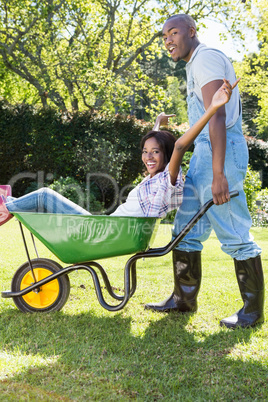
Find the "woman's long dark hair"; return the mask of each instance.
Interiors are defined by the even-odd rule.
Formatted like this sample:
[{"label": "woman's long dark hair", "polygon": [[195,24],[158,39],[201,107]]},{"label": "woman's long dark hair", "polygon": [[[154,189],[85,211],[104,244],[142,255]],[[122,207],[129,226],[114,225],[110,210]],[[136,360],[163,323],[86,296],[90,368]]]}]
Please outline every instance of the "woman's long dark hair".
[{"label": "woman's long dark hair", "polygon": [[149,131],[141,140],[140,147],[141,145],[141,150],[143,150],[145,142],[150,138],[154,137],[158,143],[160,148],[164,155],[164,160],[165,168],[168,163],[169,163],[171,156],[173,152],[174,146],[176,139],[173,134],[172,134],[168,131]]}]

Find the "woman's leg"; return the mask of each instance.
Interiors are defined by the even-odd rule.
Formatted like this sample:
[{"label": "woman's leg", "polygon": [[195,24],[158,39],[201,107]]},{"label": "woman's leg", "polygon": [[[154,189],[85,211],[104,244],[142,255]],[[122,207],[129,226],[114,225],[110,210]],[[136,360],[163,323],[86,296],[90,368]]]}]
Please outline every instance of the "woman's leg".
[{"label": "woman's leg", "polygon": [[30,193],[18,198],[7,197],[6,208],[11,212],[43,212],[52,213],[71,214],[90,215],[90,213],[84,209],[53,190],[48,188],[42,188],[38,190]]}]

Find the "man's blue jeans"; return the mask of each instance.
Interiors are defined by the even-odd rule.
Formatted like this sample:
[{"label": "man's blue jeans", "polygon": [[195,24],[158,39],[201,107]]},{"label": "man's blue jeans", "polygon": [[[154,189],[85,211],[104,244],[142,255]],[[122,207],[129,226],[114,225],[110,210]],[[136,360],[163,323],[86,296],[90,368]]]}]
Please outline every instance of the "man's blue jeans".
[{"label": "man's blue jeans", "polygon": [[[213,205],[177,246],[177,249],[188,252],[203,250],[202,242],[207,240],[213,228],[220,242],[222,250],[237,260],[245,260],[255,257],[261,253],[261,249],[254,241],[249,232],[252,223],[243,189],[243,183],[246,173],[248,162],[248,148],[242,130],[242,112],[235,124],[226,130],[226,150],[224,171],[229,187],[229,191],[238,190],[239,196],[231,199],[228,203],[219,206]],[[187,174],[184,189],[183,202],[176,215],[173,236],[177,235],[205,202],[212,198],[211,184],[213,179],[212,162],[212,150],[209,135],[209,124],[207,124],[196,139],[194,152],[190,162],[189,170]],[[187,83],[189,94],[187,98],[189,123],[191,127],[203,114],[204,108],[193,90],[195,85],[192,69],[190,69],[187,78]]]},{"label": "man's blue jeans", "polygon": [[[227,131],[227,143],[225,165],[225,173],[229,186],[229,191],[235,190],[239,190],[239,196],[231,199],[228,203],[219,206],[213,205],[208,211],[177,246],[177,249],[187,251],[200,251],[203,247],[202,243],[208,238],[212,230],[214,230],[221,244],[222,250],[237,260],[245,260],[256,256],[261,253],[260,247],[254,242],[252,237],[249,232],[252,223],[247,206],[246,198],[243,189],[243,181],[246,173],[248,157],[248,150],[244,137],[234,132],[230,136]],[[176,215],[173,236],[176,236],[205,202],[212,198],[211,185],[213,176],[212,165],[212,157],[211,142],[205,137],[201,137],[195,145],[194,153],[191,159],[189,170],[187,174],[184,189],[183,202]]]}]

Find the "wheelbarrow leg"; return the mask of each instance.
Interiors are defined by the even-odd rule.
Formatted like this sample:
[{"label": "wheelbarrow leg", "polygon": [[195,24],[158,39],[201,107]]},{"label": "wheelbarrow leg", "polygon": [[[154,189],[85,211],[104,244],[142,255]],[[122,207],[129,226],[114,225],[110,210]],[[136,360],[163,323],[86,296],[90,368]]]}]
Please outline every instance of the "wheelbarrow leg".
[{"label": "wheelbarrow leg", "polygon": [[191,252],[180,251],[175,249],[173,252],[173,260],[174,282],[174,290],[170,297],[162,302],[154,304],[149,304],[145,305],[145,309],[149,309],[160,312],[168,312],[172,311],[183,312],[197,312],[197,297],[200,288],[202,271],[201,270],[201,251]]}]

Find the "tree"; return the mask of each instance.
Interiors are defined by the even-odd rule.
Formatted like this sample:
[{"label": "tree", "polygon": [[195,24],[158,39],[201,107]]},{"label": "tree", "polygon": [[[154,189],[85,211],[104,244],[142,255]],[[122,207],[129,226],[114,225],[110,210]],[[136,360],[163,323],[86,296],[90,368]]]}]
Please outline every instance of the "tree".
[{"label": "tree", "polygon": [[242,63],[236,63],[235,67],[237,74],[243,78],[239,84],[242,91],[246,95],[247,99],[250,97],[252,102],[257,99],[258,104],[256,109],[257,113],[253,120],[256,124],[258,131],[258,136],[263,139],[268,139],[268,61],[267,63],[268,55],[268,33],[267,29],[268,19],[268,15],[267,2],[264,0],[253,1],[254,6],[250,14],[252,23],[256,30],[260,49],[259,53],[250,55],[244,59]]},{"label": "tree", "polygon": [[[163,48],[161,52],[153,53],[147,50],[141,55],[141,59],[139,62],[139,67],[148,80],[153,84],[153,88],[163,88],[165,92],[161,91],[161,95],[163,99],[164,104],[163,106],[165,111],[169,113],[176,113],[177,117],[176,121],[179,124],[185,117],[185,113],[178,113],[178,107],[173,108],[177,102],[177,98],[183,102],[183,100],[186,96],[186,79],[185,62],[182,61],[175,63]],[[138,92],[134,89],[131,99],[132,108],[130,114],[134,115],[138,118],[147,120],[150,119],[150,112],[159,101],[159,97],[152,98],[148,96],[148,92],[146,89]],[[175,88],[171,89],[174,94],[174,97],[170,98],[169,94],[170,90],[168,83],[169,78],[175,82],[180,82],[179,88],[179,92],[175,94]],[[162,38],[158,40],[159,48],[161,48],[162,42]]]},{"label": "tree", "polygon": [[22,79],[16,74],[10,70],[7,69],[0,58],[0,94],[6,101],[16,103],[21,103],[19,102],[28,103],[33,103],[38,102],[38,97],[30,83]]},{"label": "tree", "polygon": [[86,0],[0,0],[0,56],[6,69],[22,79],[24,83],[29,83],[44,106],[52,103],[62,110],[70,108],[74,110],[92,108],[130,111],[132,107],[131,102],[134,93],[146,92],[150,98],[159,99],[159,104],[151,104],[156,113],[162,105],[164,94],[160,85],[155,86],[153,82],[140,67],[141,57],[147,57],[161,51],[157,40],[161,35],[161,26],[167,16],[181,12],[190,13],[197,22],[208,16],[222,20],[228,20],[231,29],[238,31],[239,25],[243,18],[243,11],[245,7],[242,3],[233,5],[231,1],[191,1],[185,0],[177,1],[169,0],[164,3],[157,1],[152,3],[148,0],[97,0],[93,2]]},{"label": "tree", "polygon": [[175,77],[167,77],[167,96],[170,100],[171,102],[171,106],[166,108],[166,113],[169,114],[176,114],[176,120],[177,124],[181,124],[188,120],[187,113],[187,109],[186,102],[182,94],[184,89],[185,85]]}]

